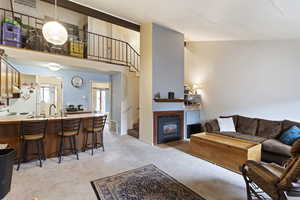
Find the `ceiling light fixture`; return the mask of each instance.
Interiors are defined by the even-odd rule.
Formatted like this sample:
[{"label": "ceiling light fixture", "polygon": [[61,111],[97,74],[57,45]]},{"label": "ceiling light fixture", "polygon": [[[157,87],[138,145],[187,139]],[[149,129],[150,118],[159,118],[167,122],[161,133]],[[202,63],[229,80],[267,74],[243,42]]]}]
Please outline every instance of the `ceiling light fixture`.
[{"label": "ceiling light fixture", "polygon": [[50,21],[44,24],[42,30],[43,35],[47,42],[48,42],[55,45],[63,45],[68,39],[68,33],[66,29],[62,24],[58,22],[57,11],[57,0],[55,0],[55,7],[54,9],[55,13],[55,17],[54,21]]},{"label": "ceiling light fixture", "polygon": [[47,65],[48,69],[50,69],[52,71],[57,71],[63,68],[62,67],[62,66],[58,64],[54,63],[50,63]]}]

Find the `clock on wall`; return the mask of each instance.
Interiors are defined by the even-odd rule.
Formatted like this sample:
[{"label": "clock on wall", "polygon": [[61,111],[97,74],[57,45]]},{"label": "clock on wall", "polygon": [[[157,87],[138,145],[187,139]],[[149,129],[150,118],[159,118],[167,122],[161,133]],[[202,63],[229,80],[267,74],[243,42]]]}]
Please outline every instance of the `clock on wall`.
[{"label": "clock on wall", "polygon": [[79,88],[83,85],[83,78],[79,76],[76,76],[72,77],[72,78],[71,82],[74,87]]}]

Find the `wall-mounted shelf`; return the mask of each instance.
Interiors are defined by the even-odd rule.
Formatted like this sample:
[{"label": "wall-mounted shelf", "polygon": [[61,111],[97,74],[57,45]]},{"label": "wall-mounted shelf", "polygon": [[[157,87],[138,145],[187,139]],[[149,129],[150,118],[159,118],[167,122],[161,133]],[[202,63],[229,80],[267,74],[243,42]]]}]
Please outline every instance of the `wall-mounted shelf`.
[{"label": "wall-mounted shelf", "polygon": [[176,103],[183,102],[186,100],[182,99],[170,99],[158,98],[160,99],[156,98],[152,100],[156,101],[154,102],[158,102],[165,103],[163,102],[168,103]]}]

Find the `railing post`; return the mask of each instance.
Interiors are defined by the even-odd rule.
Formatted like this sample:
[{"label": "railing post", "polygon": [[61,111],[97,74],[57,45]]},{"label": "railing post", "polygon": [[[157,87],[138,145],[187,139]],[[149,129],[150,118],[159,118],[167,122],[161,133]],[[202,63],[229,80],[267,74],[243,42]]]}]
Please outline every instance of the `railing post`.
[{"label": "railing post", "polygon": [[126,64],[128,67],[128,43],[126,41]]}]

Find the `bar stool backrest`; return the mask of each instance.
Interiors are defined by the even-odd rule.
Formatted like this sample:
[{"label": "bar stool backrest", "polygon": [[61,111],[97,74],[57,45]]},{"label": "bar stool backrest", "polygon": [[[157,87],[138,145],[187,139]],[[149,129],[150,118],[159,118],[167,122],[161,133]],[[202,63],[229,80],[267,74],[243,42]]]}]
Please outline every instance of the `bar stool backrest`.
[{"label": "bar stool backrest", "polygon": [[40,120],[38,121],[21,121],[21,137],[24,138],[26,136],[42,135],[42,138],[44,138],[46,133],[47,125],[48,120]]},{"label": "bar stool backrest", "polygon": [[105,126],[107,115],[103,115],[105,116],[98,116],[93,118],[93,131],[102,132],[103,132]]},{"label": "bar stool backrest", "polygon": [[76,135],[78,135],[80,130],[81,120],[82,119],[63,119],[61,120],[62,126],[61,125],[62,129],[62,135],[63,135],[68,132],[70,133],[71,132],[75,134]]}]

